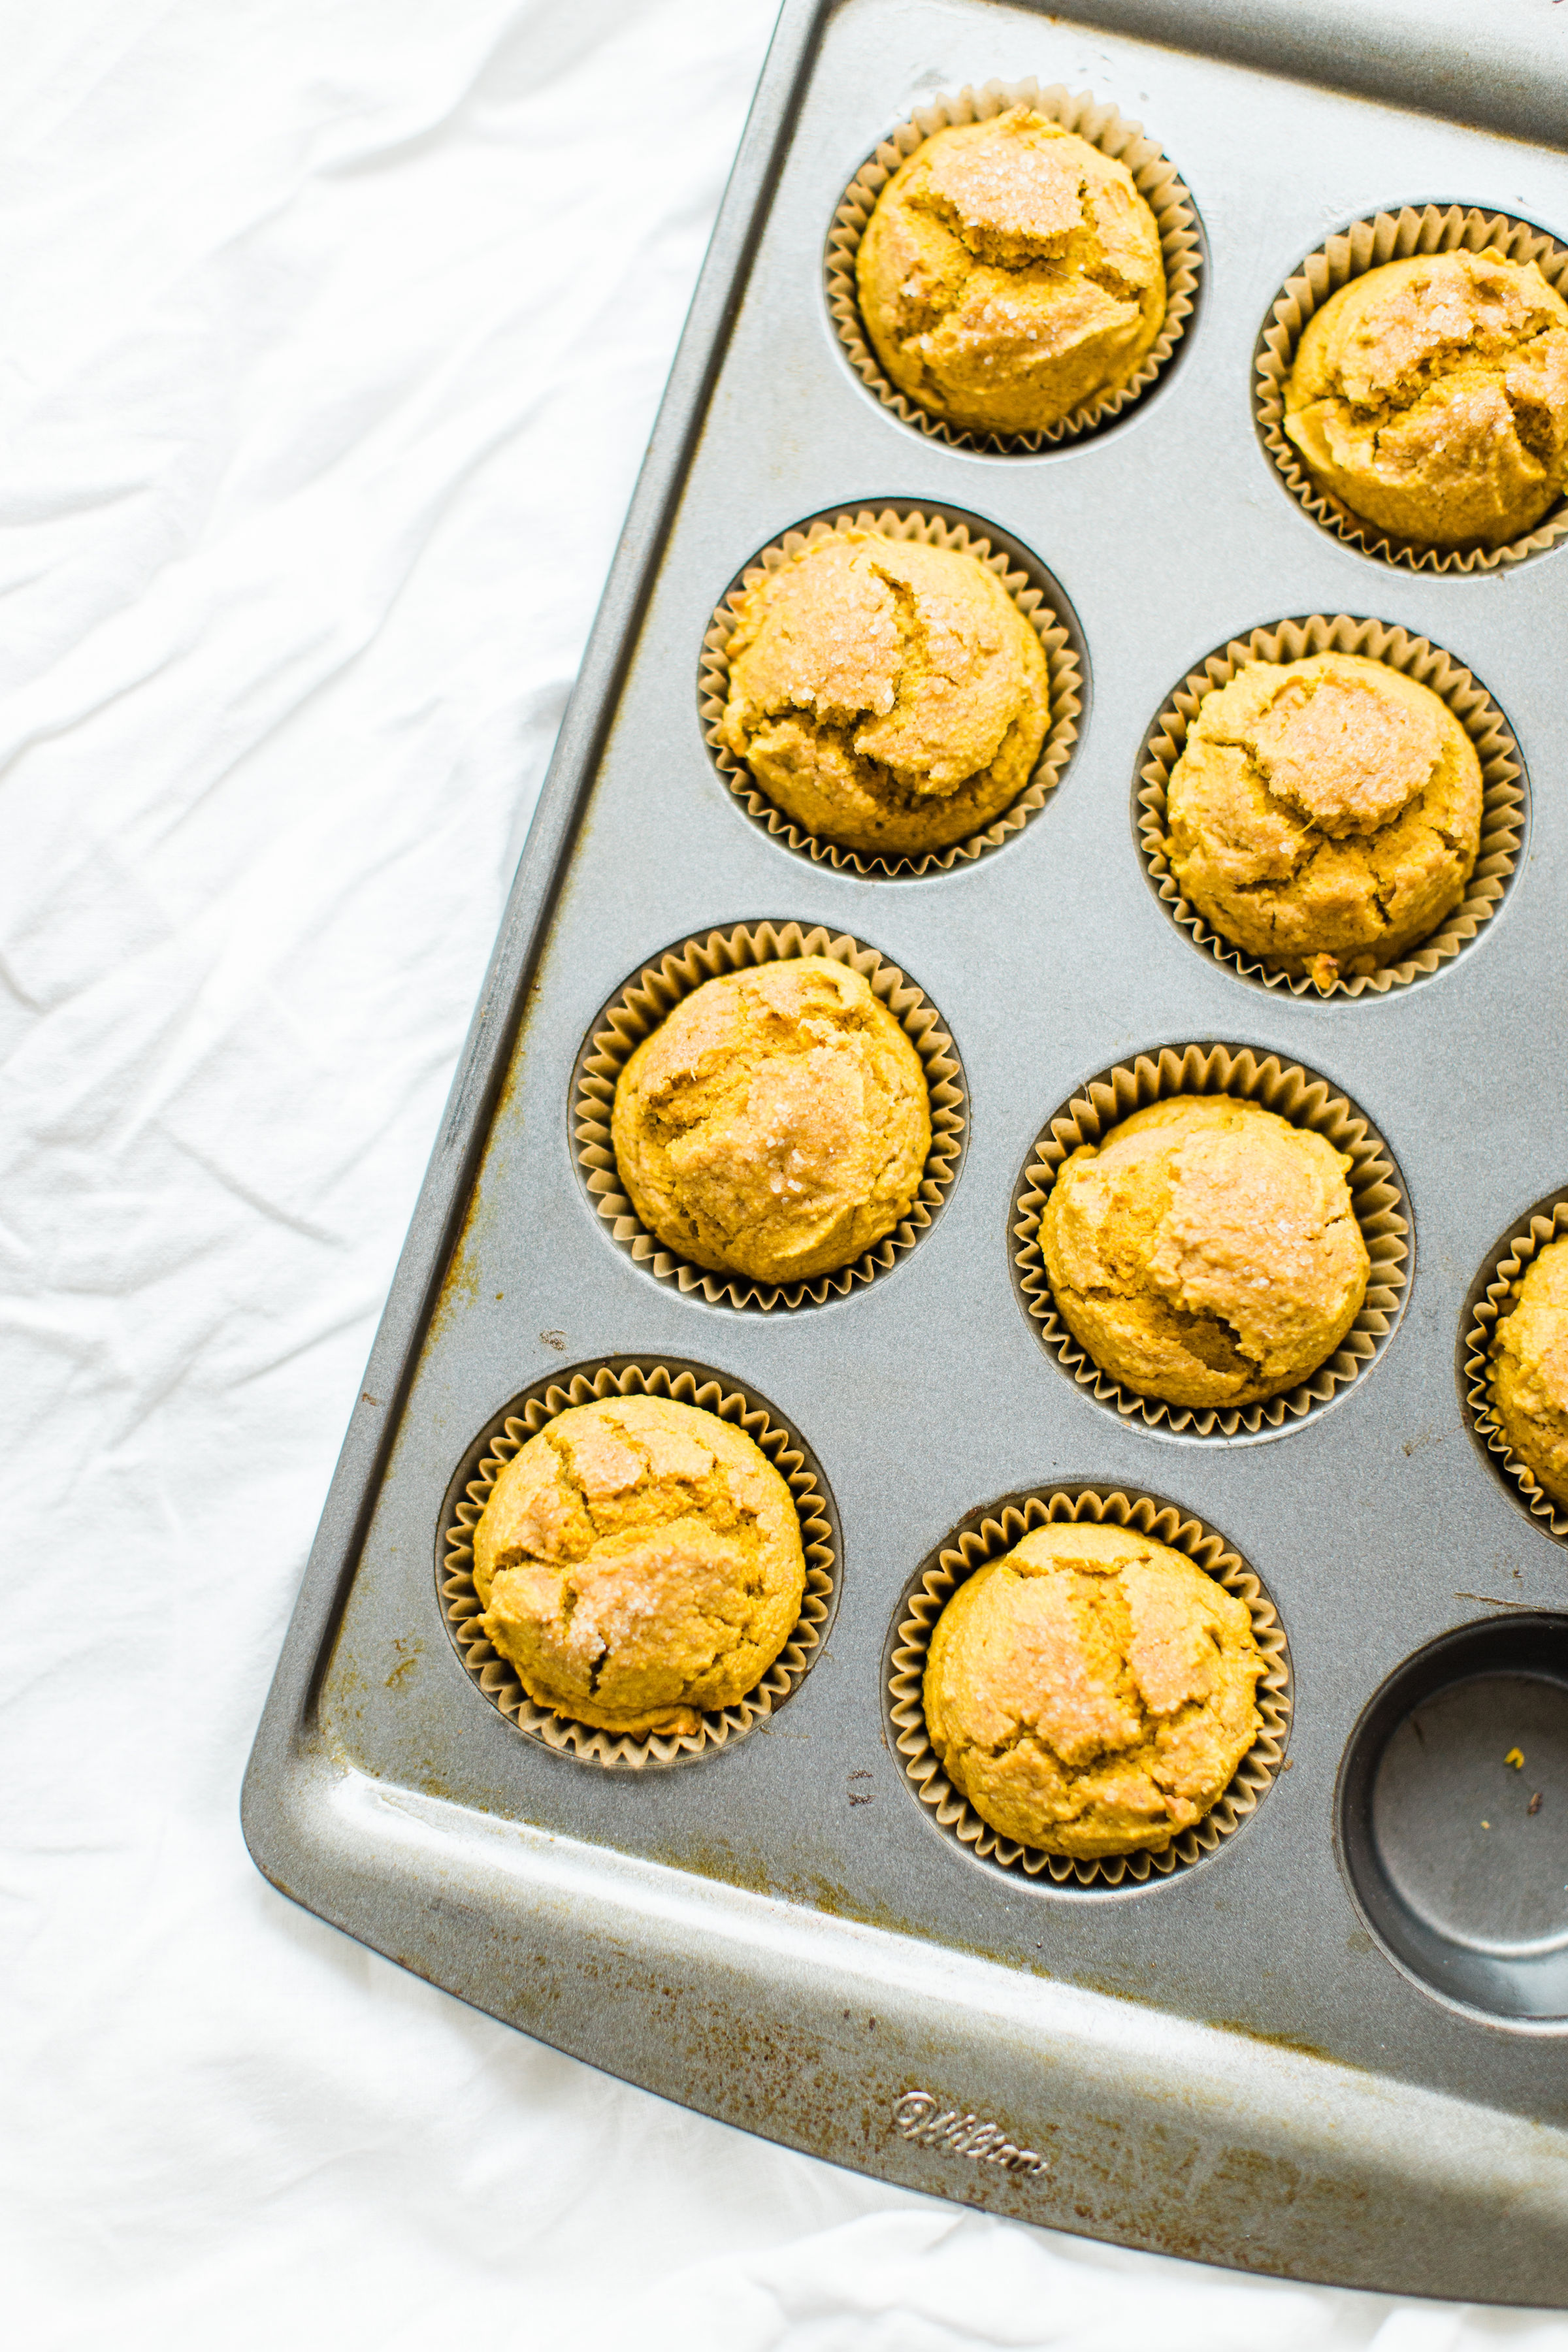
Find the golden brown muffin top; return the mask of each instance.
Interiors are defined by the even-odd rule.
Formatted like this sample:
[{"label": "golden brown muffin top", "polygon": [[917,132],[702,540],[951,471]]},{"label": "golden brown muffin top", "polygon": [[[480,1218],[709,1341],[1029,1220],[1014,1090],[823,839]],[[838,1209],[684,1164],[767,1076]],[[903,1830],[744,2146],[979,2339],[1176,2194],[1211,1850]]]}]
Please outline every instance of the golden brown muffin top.
[{"label": "golden brown muffin top", "polygon": [[630,1057],[616,1086],[612,1130],[617,1169],[640,1219],[666,1245],[702,1266],[774,1284],[792,1283],[851,1263],[902,1221],[918,1194],[931,1143],[930,1096],[921,1058],[901,1026],[856,971],[827,957],[807,957],[769,962],[708,982],[681,1002]]},{"label": "golden brown muffin top", "polygon": [[1359,517],[1415,544],[1499,546],[1530,529],[1560,497],[1568,479],[1568,305],[1532,263],[1517,263],[1498,253],[1458,251],[1394,261],[1353,278],[1315,313],[1303,332],[1286,388],[1285,429],[1323,486]]},{"label": "golden brown muffin top", "polygon": [[1363,1304],[1371,1263],[1344,1180],[1352,1162],[1321,1136],[1237,1097],[1188,1095],[1156,1102],[1119,1123],[1100,1144],[1079,1146],[1058,1172],[1041,1218],[1040,1243],[1058,1310],[1100,1367],[1141,1393],[1194,1407],[1246,1404],[1294,1387],[1337,1349]]},{"label": "golden brown muffin top", "polygon": [[932,1637],[925,1682],[926,1723],[945,1769],[983,1817],[1004,1834],[1047,1851],[1086,1857],[1161,1848],[1213,1808],[1258,1732],[1255,1689],[1264,1667],[1246,1606],[1177,1551],[1126,1528],[1080,1522],[1033,1529],[1005,1559],[975,1570],[949,1601]]},{"label": "golden brown muffin top", "polygon": [[474,1534],[474,1577],[489,1639],[511,1663],[534,1703],[595,1727],[627,1733],[694,1731],[701,1711],[733,1705],[767,1672],[798,1621],[805,1580],[798,1513],[785,1482],[746,1433],[700,1409],[658,1397],[628,1396],[567,1409],[530,1439],[500,1474]]},{"label": "golden brown muffin top", "polygon": [[1371,971],[1402,954],[1458,903],[1477,856],[1483,797],[1480,761],[1460,721],[1430,689],[1374,659],[1329,651],[1286,664],[1249,661],[1227,685],[1205,695],[1167,790],[1172,866],[1188,897],[1224,936],[1281,968],[1310,971],[1327,987],[1342,969]]},{"label": "golden brown muffin top", "polygon": [[1065,420],[1093,396],[1126,383],[1151,348],[1165,316],[1166,290],[1158,226],[1125,167],[1025,105],[986,121],[937,131],[899,167],[877,201],[858,249],[857,275],[862,318],[891,382],[919,404],[962,428],[1011,434],[1045,430]]},{"label": "golden brown muffin top", "polygon": [[847,527],[818,537],[747,592],[727,649],[731,673],[722,735],[733,754],[750,764],[830,751],[848,761],[861,789],[924,801],[945,798],[991,767],[1021,723],[1033,730],[1029,765],[1043,739],[1046,709],[1045,660],[1038,637],[993,572],[973,554]]},{"label": "golden brown muffin top", "polygon": [[1557,1240],[1543,1247],[1526,1268],[1512,1308],[1499,1320],[1494,1340],[1493,1395],[1498,1415],[1514,1452],[1525,1461],[1552,1500],[1568,1507],[1568,1240]]}]

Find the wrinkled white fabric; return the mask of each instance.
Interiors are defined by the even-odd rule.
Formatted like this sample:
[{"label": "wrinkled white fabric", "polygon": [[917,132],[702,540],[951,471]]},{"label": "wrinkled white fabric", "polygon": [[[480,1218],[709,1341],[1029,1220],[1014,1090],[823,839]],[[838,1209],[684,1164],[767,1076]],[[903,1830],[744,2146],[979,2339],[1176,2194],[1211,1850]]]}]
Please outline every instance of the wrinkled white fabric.
[{"label": "wrinkled white fabric", "polygon": [[420,1985],[283,1901],[251,1869],[236,1818],[242,1767],[351,1402],[770,27],[769,0],[3,0],[0,96],[0,957],[5,1596],[0,1757],[3,1798],[5,2324],[26,2352],[149,2346],[399,2347],[612,2328],[648,2347],[721,2341],[734,2352],[962,2352],[983,2346],[1179,2352],[1474,2352],[1490,2341],[1568,2352],[1568,2324],[1415,2307],[1212,2274],[970,2217],[767,2147],[609,2082]]}]

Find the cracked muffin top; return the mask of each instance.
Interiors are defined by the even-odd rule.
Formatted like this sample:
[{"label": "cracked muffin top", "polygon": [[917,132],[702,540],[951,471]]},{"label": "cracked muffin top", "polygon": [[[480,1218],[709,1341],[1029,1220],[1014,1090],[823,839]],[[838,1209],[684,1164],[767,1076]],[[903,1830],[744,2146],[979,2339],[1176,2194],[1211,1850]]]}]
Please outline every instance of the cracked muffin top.
[{"label": "cracked muffin top", "polygon": [[1028,1532],[1007,1557],[978,1569],[951,1597],[933,1632],[924,1682],[924,1710],[931,1741],[948,1775],[984,1819],[1002,1834],[1046,1852],[1085,1859],[1161,1848],[1202,1820],[1222,1795],[1261,1727],[1254,1694],[1264,1666],[1246,1605],[1174,1549],[1125,1528],[1082,1523],[1049,1525]]},{"label": "cracked muffin top", "polygon": [[1484,791],[1479,759],[1463,726],[1435,692],[1375,659],[1327,652],[1286,664],[1250,661],[1228,685],[1205,695],[1167,789],[1168,861],[1185,896],[1219,934],[1275,970],[1312,978],[1325,993],[1341,976],[1369,973],[1403,957],[1461,903],[1478,856]]},{"label": "cracked muffin top", "polygon": [[1194,1408],[1246,1406],[1295,1387],[1335,1351],[1362,1308],[1371,1264],[1344,1178],[1352,1162],[1321,1136],[1237,1097],[1186,1095],[1158,1101],[1119,1123],[1099,1145],[1083,1144],[1065,1161],[1049,1192],[1040,1223],[1040,1245],[1061,1318],[1103,1371],[1140,1393]]},{"label": "cracked muffin top", "polygon": [[728,1706],[746,1695],[774,1662],[799,1618],[806,1575],[798,1517],[787,1484],[745,1432],[700,1409],[655,1396],[626,1396],[566,1410],[529,1440],[500,1473],[474,1532],[474,1576],[487,1638],[512,1664],[534,1704],[594,1727],[628,1734],[695,1732],[701,1712]]},{"label": "cracked muffin top", "polygon": [[1039,754],[1048,722],[1047,666],[1039,637],[994,574],[976,556],[851,527],[819,536],[747,592],[728,646],[729,681],[721,737],[778,807],[809,834],[862,852],[913,856],[948,846],[986,825],[1025,789]]},{"label": "cracked muffin top", "polygon": [[806,957],[769,962],[710,980],[682,1000],[627,1060],[617,1083],[611,1128],[617,1170],[638,1216],[666,1246],[702,1267],[772,1284],[794,1283],[850,1264],[902,1222],[917,1197],[931,1144],[930,1096],[922,1064],[908,1035],[858,971],[827,957]]},{"label": "cracked muffin top", "polygon": [[1533,263],[1514,263],[1499,253],[1458,251],[1393,261],[1350,281],[1314,314],[1303,331],[1286,387],[1284,427],[1319,487],[1352,514],[1415,546],[1499,548],[1532,529],[1568,488],[1568,306]]},{"label": "cracked muffin top", "polygon": [[900,166],[877,199],[856,260],[859,305],[868,335],[889,380],[914,403],[958,428],[1006,435],[1041,431],[1064,422],[1093,397],[1123,387],[1143,361],[1165,320],[1166,286],[1158,226],[1126,167],[1024,105],[987,121],[937,131]]},{"label": "cracked muffin top", "polygon": [[1568,1241],[1557,1240],[1541,1250],[1526,1269],[1510,1310],[1500,1319],[1493,1342],[1493,1400],[1497,1417],[1512,1449],[1527,1465],[1553,1502],[1568,1509]]}]

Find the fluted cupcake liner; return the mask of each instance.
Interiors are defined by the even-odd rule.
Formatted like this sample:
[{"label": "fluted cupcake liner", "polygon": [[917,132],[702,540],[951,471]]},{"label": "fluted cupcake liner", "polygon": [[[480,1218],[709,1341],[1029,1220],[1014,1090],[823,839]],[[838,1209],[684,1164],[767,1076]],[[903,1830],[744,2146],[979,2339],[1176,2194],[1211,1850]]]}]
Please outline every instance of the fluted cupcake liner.
[{"label": "fluted cupcake liner", "polygon": [[1258,430],[1288,488],[1311,519],[1364,555],[1416,571],[1465,573],[1493,569],[1542,551],[1568,535],[1568,499],[1559,502],[1531,532],[1501,547],[1442,550],[1411,544],[1355,514],[1333,495],[1319,488],[1284,429],[1285,389],[1301,335],[1315,311],[1352,278],[1394,261],[1442,252],[1493,250],[1516,262],[1534,261],[1556,290],[1568,297],[1568,247],[1518,216],[1471,207],[1429,205],[1375,214],[1355,222],[1304,258],[1276,297],[1259,339],[1254,362],[1254,404]]},{"label": "fluted cupcake liner", "polygon": [[[1411,1210],[1402,1178],[1384,1139],[1352,1102],[1307,1068],[1246,1047],[1195,1043],[1140,1055],[1094,1077],[1055,1113],[1035,1141],[1015,1193],[1011,1221],[1016,1287],[1044,1347],[1080,1387],[1120,1417],[1190,1438],[1227,1439],[1279,1431],[1327,1405],[1339,1391],[1364,1375],[1386,1347],[1403,1311],[1409,1284]],[[1321,1136],[1352,1160],[1347,1185],[1372,1264],[1362,1311],[1334,1353],[1300,1385],[1263,1402],[1231,1408],[1179,1406],[1133,1391],[1104,1373],[1071,1332],[1057,1307],[1038,1239],[1043,1211],[1060,1168],[1079,1145],[1098,1142],[1122,1120],[1153,1102],[1179,1096],[1225,1094],[1252,1102]]]},{"label": "fluted cupcake liner", "polygon": [[[1075,742],[1082,709],[1083,671],[1068,632],[1049,603],[1045,586],[986,538],[984,524],[951,523],[941,515],[901,503],[816,519],[763,548],[716,608],[703,641],[698,702],[704,737],[731,791],[753,820],[789,849],[863,877],[908,878],[950,870],[1006,842],[1043,807],[1060,778]],[[1013,803],[986,826],[949,847],[915,856],[874,854],[850,849],[804,830],[780,809],[723,741],[721,727],[729,694],[729,647],[744,596],[756,583],[818,540],[849,528],[973,555],[995,575],[1039,639],[1047,662],[1048,728],[1033,774]]]},{"label": "fluted cupcake liner", "polygon": [[[625,983],[595,1019],[574,1067],[571,1094],[574,1155],[584,1187],[615,1243],[654,1276],[712,1305],[761,1309],[795,1308],[847,1296],[892,1268],[930,1228],[957,1175],[966,1131],[967,1097],[962,1065],[941,1014],[923,992],[875,950],[848,935],[792,922],[764,922],[710,931],[679,943]],[[700,1267],[668,1249],[642,1223],[621,1184],[613,1150],[612,1118],[616,1083],[634,1050],[685,997],[715,976],[809,955],[829,957],[860,974],[881,1003],[897,1018],[921,1059],[930,1096],[932,1139],[918,1193],[907,1216],[889,1234],[845,1267],[798,1282],[777,1286]]]},{"label": "fluted cupcake liner", "polygon": [[[885,139],[856,174],[837,208],[824,259],[828,309],[850,364],[868,389],[903,423],[952,447],[1006,456],[1033,455],[1089,434],[1120,415],[1152,384],[1168,362],[1194,310],[1203,258],[1196,209],[1181,177],[1159,146],[1110,104],[1031,78],[1009,84],[995,80],[936,97]],[[1153,345],[1126,386],[1095,394],[1068,419],[1039,432],[1017,435],[976,432],[951,425],[895,388],[884,373],[861,320],[856,280],[857,253],[878,197],[900,166],[936,132],[951,127],[989,120],[1016,105],[1027,105],[1124,165],[1153,215],[1160,236],[1167,292],[1166,318]]]},{"label": "fluted cupcake liner", "polygon": [[[1212,1853],[1255,1812],[1284,1761],[1292,1709],[1292,1685],[1288,1643],[1276,1608],[1257,1574],[1215,1529],[1168,1503],[1142,1492],[1075,1486],[1045,1489],[1016,1498],[954,1533],[920,1573],[902,1602],[886,1678],[887,1713],[907,1780],[942,1830],[980,1858],[1035,1879],[1046,1874],[1058,1885],[1118,1887],[1171,1876]],[[923,1706],[923,1681],[932,1630],[952,1595],[974,1570],[1011,1551],[1026,1533],[1046,1524],[1086,1521],[1128,1528],[1179,1551],[1247,1605],[1266,1669],[1257,1692],[1260,1731],[1223,1794],[1206,1815],[1160,1850],[1088,1860],[1052,1854],[1005,1837],[988,1824],[948,1779],[930,1738]]]},{"label": "fluted cupcake liner", "polygon": [[1460,1344],[1461,1384],[1467,1419],[1475,1441],[1512,1495],[1543,1533],[1568,1542],[1568,1510],[1554,1503],[1541,1486],[1533,1472],[1512,1447],[1496,1412],[1493,1393],[1494,1353],[1499,1324],[1517,1304],[1519,1289],[1528,1267],[1544,1246],[1568,1234],[1568,1189],[1548,1196],[1494,1245],[1473,1285],[1463,1320]]},{"label": "fluted cupcake liner", "polygon": [[[445,1622],[460,1661],[487,1698],[526,1736],[582,1763],[636,1771],[694,1760],[732,1746],[772,1715],[803,1680],[819,1649],[836,1602],[840,1566],[835,1530],[814,1464],[801,1441],[752,1391],[687,1365],[653,1359],[614,1359],[539,1381],[498,1416],[475,1443],[448,1491],[438,1532],[437,1580]],[[590,1726],[533,1703],[510,1661],[493,1647],[480,1627],[482,1608],[473,1580],[473,1532],[500,1472],[525,1443],[565,1410],[608,1398],[633,1395],[661,1397],[712,1412],[749,1435],[788,1484],[799,1517],[806,1575],[800,1617],[778,1658],[749,1693],[727,1708],[704,1712],[694,1733],[626,1735]]]},{"label": "fluted cupcake liner", "polygon": [[[1516,869],[1528,814],[1522,762],[1509,723],[1483,687],[1443,649],[1391,624],[1342,614],[1290,619],[1254,629],[1246,639],[1232,639],[1188,674],[1152,723],[1139,767],[1135,817],[1141,855],[1152,885],[1172,919],[1214,961],[1266,988],[1328,996],[1383,995],[1436,971],[1471,941],[1500,907]],[[1169,863],[1168,787],[1204,697],[1229,684],[1247,662],[1288,663],[1329,651],[1375,658],[1437,694],[1464,727],[1481,762],[1483,797],[1479,855],[1461,905],[1403,960],[1368,975],[1340,976],[1325,990],[1310,977],[1276,971],[1216,932],[1185,898]]]}]

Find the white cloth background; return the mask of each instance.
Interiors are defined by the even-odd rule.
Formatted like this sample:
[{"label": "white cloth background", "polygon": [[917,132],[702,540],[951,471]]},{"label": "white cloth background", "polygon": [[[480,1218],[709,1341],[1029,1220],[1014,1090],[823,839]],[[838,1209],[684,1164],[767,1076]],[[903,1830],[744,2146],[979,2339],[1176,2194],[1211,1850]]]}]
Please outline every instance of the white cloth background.
[{"label": "white cloth background", "polygon": [[0,1787],[5,1796],[4,2326],[18,2347],[403,2347],[455,2342],[467,2322],[530,2347],[588,2326],[658,2348],[716,2341],[742,2352],[960,2352],[992,2346],[1212,2352],[1475,2352],[1490,2341],[1568,2352],[1563,2320],[1421,2307],[1209,2273],[962,2214],[781,2151],[664,2105],[464,2010],[288,1905],[252,1871],[236,1819],[242,1767],[349,1408],[763,52],[773,0],[3,0],[0,346],[0,835],[5,1598]]}]

